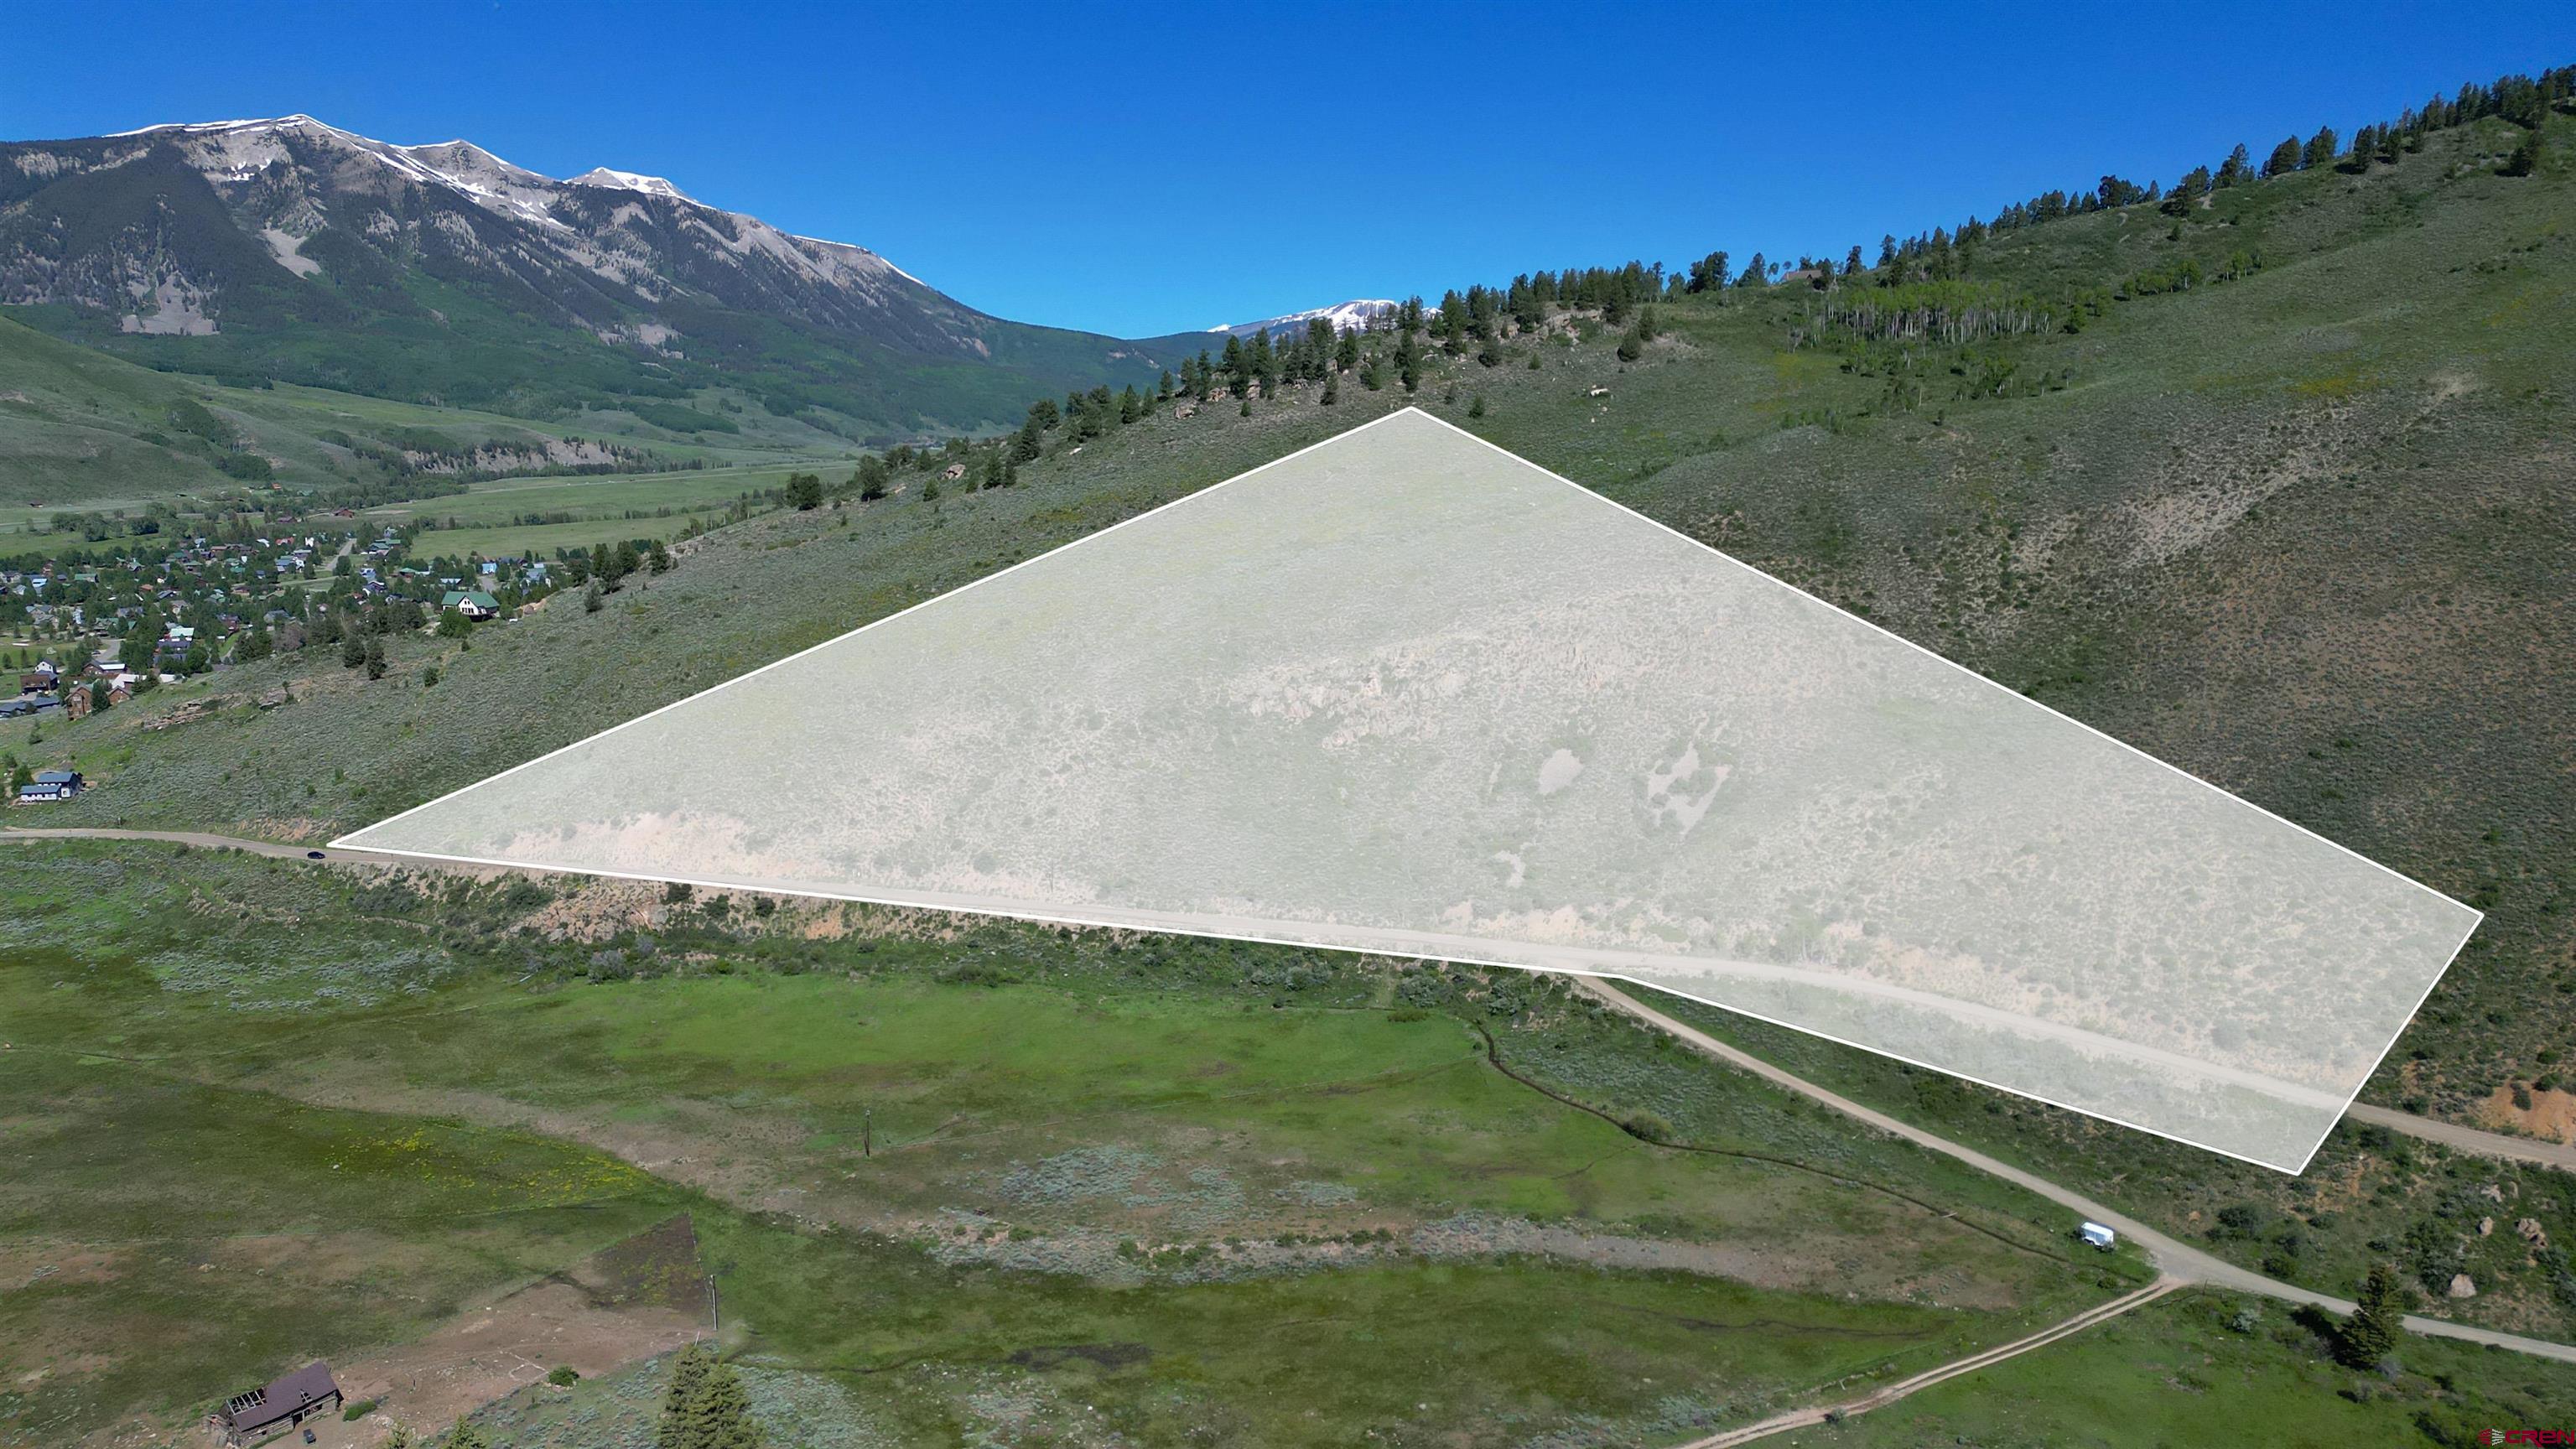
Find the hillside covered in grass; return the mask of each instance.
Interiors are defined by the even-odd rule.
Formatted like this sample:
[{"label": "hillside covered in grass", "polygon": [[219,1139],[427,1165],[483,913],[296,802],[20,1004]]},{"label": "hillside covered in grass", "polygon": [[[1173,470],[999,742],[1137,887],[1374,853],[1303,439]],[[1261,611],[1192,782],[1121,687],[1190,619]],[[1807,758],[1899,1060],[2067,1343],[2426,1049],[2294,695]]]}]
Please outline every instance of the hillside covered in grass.
[{"label": "hillside covered in grass", "polygon": [[[2575,775],[2567,767],[2576,702],[2576,461],[2566,367],[2576,308],[2576,117],[2555,113],[2525,175],[2532,130],[2493,116],[2171,204],[2137,199],[1928,250],[1881,285],[1871,271],[1612,298],[1513,307],[1506,288],[1472,326],[1363,336],[1350,363],[1280,369],[1255,398],[1193,374],[1173,399],[1081,399],[1016,438],[964,450],[964,477],[945,478],[945,457],[830,482],[838,498],[712,531],[588,608],[577,592],[465,638],[390,636],[386,677],[372,681],[316,650],[221,672],[77,723],[0,726],[0,747],[25,762],[83,768],[98,788],[43,823],[203,828],[319,842],[1412,403],[2487,912],[2487,920],[2365,1094],[2372,1100],[2467,1121],[2546,1130],[2576,1107]],[[2564,1340],[2576,1318],[2575,1207],[2555,1177],[2344,1133],[2300,1180],[2218,1170],[2195,1154],[1784,1034],[1759,1049],[2017,1157],[2252,1267],[2342,1294],[2364,1260],[2472,1270],[2482,1295],[2426,1309]],[[2548,1244],[2510,1253],[2517,1214],[2547,1225]]]},{"label": "hillside covered in grass", "polygon": [[[77,760],[102,783],[79,817],[340,831],[437,794],[1411,402],[2490,912],[2420,1031],[2446,1089],[2538,1069],[2570,940],[2561,896],[2570,811],[2564,771],[2569,564],[2564,348],[2576,262],[2576,200],[2561,149],[2537,176],[2498,175],[2518,128],[2490,120],[2358,173],[2328,167],[2216,192],[2182,216],[2139,204],[1986,238],[1960,279],[1895,288],[1734,287],[1657,303],[1651,342],[1587,309],[1505,333],[1490,364],[1428,346],[1419,393],[1353,372],[1249,402],[1171,403],[1082,441],[1068,422],[999,489],[904,469],[889,496],[767,518],[689,544],[672,575],[633,583],[588,614],[568,599],[470,642],[394,640],[395,672],[373,689],[325,660],[286,660],[218,677],[205,692],[240,699],[284,678],[303,696],[291,709],[203,713],[185,729],[145,730],[146,710],[55,730],[24,757]],[[2064,310],[2048,329],[1965,341],[1854,335],[1854,301],[1958,311],[1969,297]],[[2158,293],[2137,280],[2193,269],[2202,282]]]}]

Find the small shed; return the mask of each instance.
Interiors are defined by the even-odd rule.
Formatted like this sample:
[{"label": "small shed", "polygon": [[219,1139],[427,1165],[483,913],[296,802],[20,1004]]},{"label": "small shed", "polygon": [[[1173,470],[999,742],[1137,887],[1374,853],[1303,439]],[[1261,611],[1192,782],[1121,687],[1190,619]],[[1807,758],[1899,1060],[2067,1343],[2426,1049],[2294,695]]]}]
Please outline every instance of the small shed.
[{"label": "small shed", "polygon": [[2088,1220],[2080,1223],[2077,1234],[2080,1239],[2088,1245],[2100,1250],[2109,1251],[2116,1245],[2116,1234],[2112,1227]]},{"label": "small shed", "polygon": [[269,1435],[290,1429],[317,1414],[338,1411],[344,1398],[326,1363],[316,1361],[261,1388],[254,1388],[232,1396],[208,1421],[229,1445],[247,1445]]}]

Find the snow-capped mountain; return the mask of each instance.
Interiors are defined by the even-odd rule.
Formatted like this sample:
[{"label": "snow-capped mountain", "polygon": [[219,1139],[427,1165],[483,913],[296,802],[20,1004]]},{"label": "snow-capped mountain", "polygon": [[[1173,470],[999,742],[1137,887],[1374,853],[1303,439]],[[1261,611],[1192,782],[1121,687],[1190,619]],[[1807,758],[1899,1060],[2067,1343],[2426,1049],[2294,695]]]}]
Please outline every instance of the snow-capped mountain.
[{"label": "snow-capped mountain", "polygon": [[[669,370],[793,373],[798,406],[841,407],[824,389],[855,391],[854,417],[963,423],[1015,414],[999,405],[1070,385],[1153,377],[1154,358],[1112,339],[1003,322],[953,301],[864,247],[807,237],[695,200],[666,179],[602,166],[564,181],[513,164],[466,140],[396,146],[297,115],[272,119],[173,124],[85,140],[0,143],[0,305],[53,304],[30,318],[59,332],[171,359],[393,394],[452,395],[501,371],[518,391],[561,388],[594,367],[577,351],[567,372],[564,347],[610,348],[609,375],[644,366],[638,386],[670,395]],[[927,374],[962,364],[1024,373],[1001,388],[958,375],[942,387],[919,385]]]},{"label": "snow-capped mountain", "polygon": [[694,198],[689,197],[667,179],[618,170],[603,166],[569,179],[566,184],[634,191],[694,203]]},{"label": "snow-capped mountain", "polygon": [[1358,299],[1251,322],[1224,325],[1207,329],[1210,334],[1229,334],[1239,337],[1249,337],[1262,332],[1277,333],[1288,330],[1303,330],[1313,319],[1324,318],[1338,330],[1364,328],[1372,319],[1398,310],[1399,302],[1385,299]]}]

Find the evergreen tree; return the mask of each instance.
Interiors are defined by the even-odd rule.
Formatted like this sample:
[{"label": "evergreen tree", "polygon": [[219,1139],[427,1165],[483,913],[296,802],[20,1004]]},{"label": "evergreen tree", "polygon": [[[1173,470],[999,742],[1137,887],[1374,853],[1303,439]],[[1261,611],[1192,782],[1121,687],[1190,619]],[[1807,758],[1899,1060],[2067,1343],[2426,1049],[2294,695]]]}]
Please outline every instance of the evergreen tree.
[{"label": "evergreen tree", "polygon": [[2544,153],[2544,132],[2539,126],[2535,126],[2523,135],[2501,169],[2501,174],[2510,177],[2525,177],[2534,174],[2540,166]]},{"label": "evergreen tree", "polygon": [[2215,187],[2230,187],[2252,179],[2253,173],[2249,150],[2243,143],[2238,143],[2219,167],[2213,183]]},{"label": "evergreen tree", "polygon": [[2403,1325],[2403,1291],[2394,1269],[2384,1262],[2372,1266],[2359,1294],[2356,1310],[2337,1328],[2335,1348],[2338,1358],[2350,1367],[2374,1368],[2393,1352]]},{"label": "evergreen tree", "polygon": [[[764,1438],[756,1422],[750,1419],[748,1397],[733,1366],[718,1361],[711,1363],[683,1409],[682,1422],[687,1434],[676,1449],[760,1449]],[[657,1442],[656,1449],[671,1449]]]},{"label": "evergreen tree", "polygon": [[672,1362],[662,1411],[655,1427],[654,1449],[700,1449],[691,1412],[715,1368],[714,1356],[703,1342],[692,1342]]},{"label": "evergreen tree", "polygon": [[818,475],[807,473],[794,473],[788,478],[785,489],[787,501],[800,511],[810,511],[819,507],[823,499],[821,481]]},{"label": "evergreen tree", "polygon": [[460,1419],[444,1443],[443,1449],[490,1449],[489,1440],[470,1422]]},{"label": "evergreen tree", "polygon": [[341,662],[344,667],[353,668],[363,665],[367,657],[367,644],[361,633],[352,630],[342,640]]},{"label": "evergreen tree", "polygon": [[2197,209],[2200,198],[2209,193],[2213,185],[2213,179],[2207,167],[2197,167],[2184,176],[2165,197],[2163,208],[2167,213],[2177,216],[2187,216]]},{"label": "evergreen tree", "polygon": [[2262,174],[2266,179],[2297,171],[2302,165],[2303,152],[2301,144],[2297,137],[2291,136],[2280,142],[2272,151],[2263,165]]},{"label": "evergreen tree", "polygon": [[1327,374],[1319,401],[1321,405],[1330,406],[1335,405],[1339,402],[1338,383],[1339,373]]},{"label": "evergreen tree", "polygon": [[367,677],[370,681],[379,680],[385,675],[388,666],[380,637],[370,637],[365,645],[364,662]]}]

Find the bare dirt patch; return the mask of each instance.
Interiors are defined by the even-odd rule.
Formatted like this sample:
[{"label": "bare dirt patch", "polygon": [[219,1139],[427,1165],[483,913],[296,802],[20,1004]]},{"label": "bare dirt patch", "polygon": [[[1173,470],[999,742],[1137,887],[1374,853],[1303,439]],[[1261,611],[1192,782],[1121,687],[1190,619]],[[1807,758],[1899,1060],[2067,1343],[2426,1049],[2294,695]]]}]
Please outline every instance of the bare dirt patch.
[{"label": "bare dirt patch", "polygon": [[2479,1106],[2477,1114],[2486,1124],[2561,1143],[2576,1144],[2576,1093],[2563,1089],[2524,1089],[2531,1106],[2519,1107],[2512,1084],[2495,1088]]},{"label": "bare dirt patch", "polygon": [[310,1422],[319,1449],[370,1449],[384,1443],[398,1424],[418,1438],[445,1428],[467,1412],[543,1381],[556,1367],[569,1366],[587,1379],[677,1348],[705,1333],[704,1280],[691,1223],[684,1215],[594,1255],[574,1268],[470,1308],[418,1341],[332,1366],[349,1404],[375,1400],[376,1408],[355,1422],[332,1415]]},{"label": "bare dirt patch", "polygon": [[354,1449],[381,1444],[398,1423],[417,1435],[448,1425],[468,1411],[542,1380],[557,1366],[570,1366],[587,1378],[683,1345],[702,1334],[705,1321],[665,1307],[601,1307],[591,1293],[573,1282],[549,1280],[464,1314],[423,1340],[336,1368],[338,1380],[352,1401],[376,1399],[380,1407],[358,1422],[335,1421],[313,1427],[324,1449]]}]

